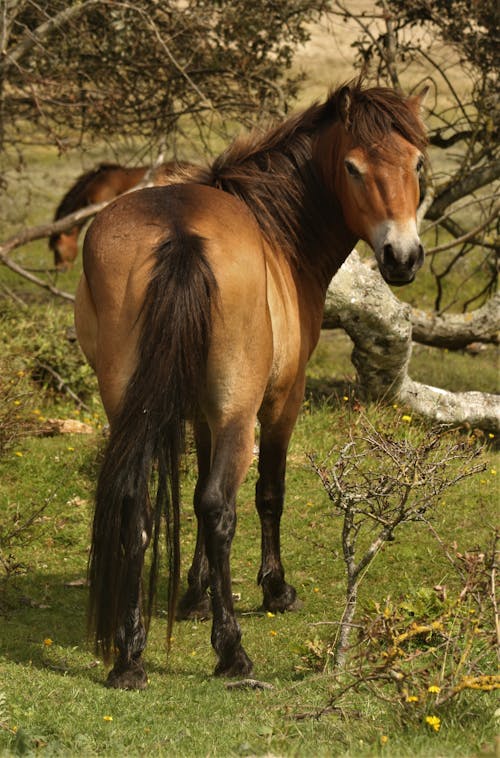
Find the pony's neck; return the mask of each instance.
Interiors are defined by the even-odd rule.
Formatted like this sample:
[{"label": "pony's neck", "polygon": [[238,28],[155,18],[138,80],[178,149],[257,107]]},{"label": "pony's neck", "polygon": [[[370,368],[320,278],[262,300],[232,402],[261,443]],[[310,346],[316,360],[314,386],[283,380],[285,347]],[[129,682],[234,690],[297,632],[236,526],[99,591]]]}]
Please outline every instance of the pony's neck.
[{"label": "pony's neck", "polygon": [[313,140],[312,149],[312,159],[321,188],[322,204],[322,218],[321,233],[308,253],[308,257],[314,265],[325,291],[334,275],[346,259],[357,243],[358,238],[348,227],[345,221],[339,196],[340,183],[338,181],[339,172],[343,170],[342,127],[338,122],[328,127]]}]

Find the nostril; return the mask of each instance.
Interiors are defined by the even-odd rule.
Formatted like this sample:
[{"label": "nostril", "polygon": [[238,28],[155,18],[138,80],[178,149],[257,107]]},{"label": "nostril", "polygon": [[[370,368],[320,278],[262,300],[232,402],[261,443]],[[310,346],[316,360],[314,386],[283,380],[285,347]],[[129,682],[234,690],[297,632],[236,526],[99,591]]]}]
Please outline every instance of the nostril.
[{"label": "nostril", "polygon": [[387,266],[391,266],[395,264],[396,260],[393,248],[390,243],[385,244],[383,249],[384,257],[384,264]]},{"label": "nostril", "polygon": [[409,265],[413,268],[415,267],[418,268],[422,265],[424,258],[424,252],[423,248],[420,243],[416,249],[411,254],[408,261]]}]

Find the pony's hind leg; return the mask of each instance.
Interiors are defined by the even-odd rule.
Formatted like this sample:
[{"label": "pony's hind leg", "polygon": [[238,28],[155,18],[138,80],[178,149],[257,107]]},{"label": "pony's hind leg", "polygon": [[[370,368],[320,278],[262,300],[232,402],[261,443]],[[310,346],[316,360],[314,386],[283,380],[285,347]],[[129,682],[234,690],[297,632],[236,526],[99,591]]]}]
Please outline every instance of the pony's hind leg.
[{"label": "pony's hind leg", "polygon": [[206,553],[208,561],[213,615],[211,641],[218,658],[214,674],[229,676],[246,676],[252,671],[252,663],[241,644],[241,631],[234,612],[230,571],[230,550],[236,524],[236,492],[247,471],[251,460],[254,435],[254,418],[249,424],[235,423],[228,425],[216,435],[210,474],[196,503],[197,516],[201,523],[204,536]]},{"label": "pony's hind leg", "polygon": [[[205,546],[205,539],[203,525],[203,519],[197,515],[197,535],[193,561],[188,573],[188,588],[179,601],[176,614],[178,620],[189,619],[208,619],[211,615],[211,601],[208,593],[209,579],[209,569]],[[210,471],[211,443],[211,434],[208,424],[201,422],[196,422],[194,426],[197,453],[198,469],[198,478],[194,495],[194,505],[196,514],[200,513],[200,499],[205,489]]]}]

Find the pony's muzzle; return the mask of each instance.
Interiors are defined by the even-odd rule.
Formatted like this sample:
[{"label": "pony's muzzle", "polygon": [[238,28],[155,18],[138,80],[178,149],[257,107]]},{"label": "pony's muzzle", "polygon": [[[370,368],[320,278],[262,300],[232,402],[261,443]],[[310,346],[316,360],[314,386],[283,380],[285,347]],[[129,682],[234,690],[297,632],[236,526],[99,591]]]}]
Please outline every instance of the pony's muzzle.
[{"label": "pony's muzzle", "polygon": [[399,250],[391,243],[386,243],[383,247],[379,263],[379,267],[382,275],[387,283],[395,286],[399,286],[411,283],[414,279],[417,272],[423,264],[424,258],[424,249],[419,241],[408,250],[403,251]]}]

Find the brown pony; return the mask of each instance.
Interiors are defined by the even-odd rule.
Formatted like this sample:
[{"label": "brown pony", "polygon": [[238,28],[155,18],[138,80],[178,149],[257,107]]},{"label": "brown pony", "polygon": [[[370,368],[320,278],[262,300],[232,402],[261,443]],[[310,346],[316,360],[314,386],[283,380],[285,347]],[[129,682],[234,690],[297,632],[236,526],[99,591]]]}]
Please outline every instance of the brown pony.
[{"label": "brown pony", "polygon": [[[286,582],[280,555],[280,520],[283,508],[287,447],[303,398],[306,364],[318,340],[327,285],[360,237],[372,246],[382,275],[391,285],[411,283],[424,257],[415,222],[426,140],[419,114],[420,98],[406,99],[388,88],[365,89],[357,82],[339,88],[326,99],[263,134],[239,139],[194,181],[140,190],[117,199],[96,217],[87,233],[84,248],[84,269],[75,304],[77,333],[84,352],[97,373],[102,398],[112,429],[98,480],[90,562],[90,618],[97,645],[107,662],[116,650],[108,686],[141,689],[147,682],[142,660],[154,594],[158,562],[160,524],[165,516],[170,559],[168,640],[176,607],[178,617],[206,616],[210,600],[213,617],[212,644],[217,655],[216,675],[247,676],[253,667],[241,643],[241,633],[233,607],[230,570],[230,549],[236,523],[236,494],[252,459],[256,419],[261,420],[256,503],[262,526],[262,558],[258,578],[266,610],[283,612],[296,606],[296,590]],[[179,576],[179,460],[183,450],[185,421],[192,421],[199,465],[194,504],[198,527],[197,542],[186,591],[177,607]],[[143,604],[141,577],[145,550],[152,542],[152,561],[148,598]],[[149,495],[152,474],[156,485],[152,502]]]},{"label": "brown pony", "polygon": [[[82,208],[92,204],[111,200],[134,187],[142,181],[151,167],[145,166],[130,168],[112,163],[101,163],[98,167],[82,174],[65,194],[55,212],[54,222]],[[56,270],[63,271],[71,268],[78,252],[78,237],[86,219],[66,231],[52,234],[49,239],[49,248],[53,251]],[[169,183],[176,174],[180,165],[175,162],[169,162],[160,166],[152,171],[151,180],[155,185],[161,185]]]}]

